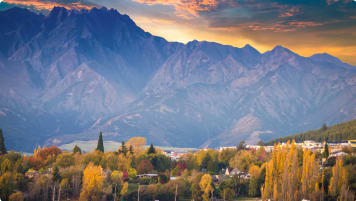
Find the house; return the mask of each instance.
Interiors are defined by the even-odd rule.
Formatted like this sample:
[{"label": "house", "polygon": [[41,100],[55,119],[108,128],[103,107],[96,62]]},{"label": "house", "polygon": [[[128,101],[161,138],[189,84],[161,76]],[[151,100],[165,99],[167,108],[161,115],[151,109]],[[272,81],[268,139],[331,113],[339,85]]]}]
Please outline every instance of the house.
[{"label": "house", "polygon": [[356,148],[356,140],[348,140],[348,144],[351,146]]},{"label": "house", "polygon": [[225,172],[225,175],[228,176],[238,175],[240,177],[244,179],[250,179],[250,174],[246,173],[241,171],[236,168],[232,169],[233,168],[227,168]]},{"label": "house", "polygon": [[137,175],[138,178],[157,178],[158,176],[158,174],[153,174],[155,173],[151,174],[145,174]]}]

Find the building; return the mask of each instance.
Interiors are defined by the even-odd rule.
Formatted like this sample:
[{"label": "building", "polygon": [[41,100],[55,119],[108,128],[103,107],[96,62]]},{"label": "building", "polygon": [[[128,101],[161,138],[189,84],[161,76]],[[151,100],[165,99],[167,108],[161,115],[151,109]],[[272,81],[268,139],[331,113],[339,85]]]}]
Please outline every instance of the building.
[{"label": "building", "polygon": [[351,147],[356,148],[356,140],[348,140],[348,143]]}]

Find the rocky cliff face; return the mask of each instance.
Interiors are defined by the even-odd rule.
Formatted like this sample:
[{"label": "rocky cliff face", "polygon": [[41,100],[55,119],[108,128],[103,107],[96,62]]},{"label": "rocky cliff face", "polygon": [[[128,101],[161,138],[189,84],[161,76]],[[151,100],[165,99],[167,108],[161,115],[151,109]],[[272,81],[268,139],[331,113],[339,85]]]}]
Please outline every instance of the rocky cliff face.
[{"label": "rocky cliff face", "polygon": [[[159,145],[164,145],[188,147],[234,145],[243,139],[253,143],[260,139],[268,139],[318,127],[324,122],[331,124],[356,118],[356,68],[342,62],[336,58],[326,54],[319,54],[308,58],[299,56],[289,50],[279,46],[268,52],[262,54],[249,45],[242,48],[221,45],[216,43],[193,41],[187,44],[172,43],[143,31],[127,16],[106,8],[78,11],[55,8],[47,16],[35,14],[25,9],[15,8],[0,12],[0,40],[2,44],[0,50],[0,125],[3,129],[10,148],[29,151],[37,144],[60,144],[79,139],[96,139],[99,130],[103,131],[106,140],[125,140],[133,136],[146,136],[149,141]],[[27,140],[28,145],[23,146],[22,140]]]}]

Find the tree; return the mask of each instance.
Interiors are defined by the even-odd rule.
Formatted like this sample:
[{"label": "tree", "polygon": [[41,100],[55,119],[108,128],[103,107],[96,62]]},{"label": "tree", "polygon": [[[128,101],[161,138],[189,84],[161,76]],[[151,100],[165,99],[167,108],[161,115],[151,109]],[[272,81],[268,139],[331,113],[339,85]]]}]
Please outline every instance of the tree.
[{"label": "tree", "polygon": [[202,197],[203,199],[203,201],[209,201],[209,197],[210,195],[213,191],[213,189],[211,185],[212,183],[212,179],[210,175],[211,174],[204,174],[201,179],[200,184],[199,182],[199,186],[203,193]]},{"label": "tree", "polygon": [[127,152],[128,152],[124,141],[123,140],[119,151],[119,152],[125,155],[126,157]]},{"label": "tree", "polygon": [[151,143],[149,148],[147,152],[147,154],[155,154],[156,152],[156,151],[152,143]]},{"label": "tree", "polygon": [[230,188],[224,188],[220,193],[220,195],[223,199],[224,201],[227,200],[225,201],[233,200],[233,197],[235,194],[234,190]]},{"label": "tree", "polygon": [[122,185],[121,184],[121,179],[123,174],[121,172],[117,171],[113,171],[111,175],[111,179],[114,185],[114,201],[116,201],[117,194],[117,190],[118,186]]},{"label": "tree", "polygon": [[211,160],[211,157],[209,153],[205,153],[205,154],[200,165],[200,170],[204,170],[203,169],[207,170],[208,168],[209,161]]},{"label": "tree", "polygon": [[5,154],[7,154],[7,151],[5,146],[5,142],[2,130],[0,127],[0,155]]},{"label": "tree", "polygon": [[322,131],[326,131],[328,128],[326,124],[327,123],[324,123],[321,128],[320,130]]},{"label": "tree", "polygon": [[101,200],[101,193],[102,195],[101,189],[103,189],[104,182],[105,176],[101,166],[96,166],[91,163],[84,169],[83,179],[82,190],[80,194],[80,201],[97,201]]},{"label": "tree", "polygon": [[102,131],[101,133],[100,131],[99,136],[98,142],[96,150],[102,152],[104,152],[104,147],[103,140]]},{"label": "tree", "polygon": [[244,150],[246,149],[245,141],[241,141],[237,147],[237,151]]},{"label": "tree", "polygon": [[133,137],[128,140],[127,145],[133,146],[132,147],[133,151],[136,152],[141,152],[146,144],[146,138],[142,137]]},{"label": "tree", "polygon": [[129,147],[129,152],[132,156],[133,152],[134,154],[133,150],[133,146],[131,144]]},{"label": "tree", "polygon": [[22,192],[18,191],[19,192],[12,193],[9,197],[9,201],[24,201],[24,196]]},{"label": "tree", "polygon": [[345,168],[343,167],[342,163],[342,159],[338,158],[335,165],[332,169],[332,176],[330,180],[329,189],[329,194],[332,196],[337,197],[340,193],[342,188],[347,188],[347,183],[348,185],[347,178],[347,172]]},{"label": "tree", "polygon": [[128,191],[128,182],[125,182],[123,185],[123,186],[120,192],[121,197],[123,198]]},{"label": "tree", "polygon": [[0,176],[0,198],[4,200],[5,201],[7,201],[7,199],[9,196],[9,195],[13,193],[16,187],[15,180],[14,176],[9,172],[6,172]]},{"label": "tree", "polygon": [[143,160],[141,160],[141,161],[137,167],[137,170],[139,174],[142,174],[147,173],[153,170],[154,170],[153,166],[149,160],[145,159]]},{"label": "tree", "polygon": [[74,149],[73,147],[73,152],[74,154],[78,153],[81,154],[82,152],[79,146],[75,145]]},{"label": "tree", "polygon": [[322,153],[323,158],[328,158],[329,156],[329,149],[328,144],[329,143],[325,142],[323,154]]},{"label": "tree", "polygon": [[53,193],[52,200],[55,201],[56,189],[57,184],[58,184],[61,179],[61,174],[60,176],[59,170],[57,166],[56,165],[53,169],[52,175],[53,185]]}]

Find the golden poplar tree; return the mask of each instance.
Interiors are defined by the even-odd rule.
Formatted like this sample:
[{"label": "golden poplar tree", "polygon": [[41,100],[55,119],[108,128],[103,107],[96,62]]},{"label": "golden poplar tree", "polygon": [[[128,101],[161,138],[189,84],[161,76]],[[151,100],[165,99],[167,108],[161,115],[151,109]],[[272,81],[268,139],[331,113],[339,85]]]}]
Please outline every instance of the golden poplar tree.
[{"label": "golden poplar tree", "polygon": [[97,201],[101,200],[101,190],[104,184],[104,179],[105,177],[102,169],[101,166],[96,166],[91,163],[85,168],[83,175],[83,181],[82,190],[80,194],[80,201]]},{"label": "golden poplar tree", "polygon": [[209,195],[212,193],[213,189],[211,185],[212,183],[212,179],[210,175],[208,174],[204,174],[201,179],[199,185],[199,186],[203,192],[202,199],[203,197],[203,201],[209,201]]}]

